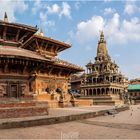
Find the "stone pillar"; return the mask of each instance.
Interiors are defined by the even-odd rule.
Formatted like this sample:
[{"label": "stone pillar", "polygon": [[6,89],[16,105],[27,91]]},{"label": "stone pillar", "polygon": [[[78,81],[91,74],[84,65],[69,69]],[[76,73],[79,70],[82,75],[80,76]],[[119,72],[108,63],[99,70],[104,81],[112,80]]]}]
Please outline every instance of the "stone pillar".
[{"label": "stone pillar", "polygon": [[99,95],[101,96],[102,95],[101,90],[101,89],[100,87],[100,91]]},{"label": "stone pillar", "polygon": [[105,87],[104,91],[105,89],[104,93],[106,96],[107,92],[106,94],[107,89]]},{"label": "stone pillar", "polygon": [[85,89],[85,96],[87,96],[87,89]]}]

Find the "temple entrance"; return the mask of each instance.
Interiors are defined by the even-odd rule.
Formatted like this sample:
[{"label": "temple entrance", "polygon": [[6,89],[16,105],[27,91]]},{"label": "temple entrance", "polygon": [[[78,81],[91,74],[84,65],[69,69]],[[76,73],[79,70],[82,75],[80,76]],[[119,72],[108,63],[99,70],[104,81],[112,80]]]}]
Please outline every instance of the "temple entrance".
[{"label": "temple entrance", "polygon": [[10,87],[11,91],[10,89],[10,97],[18,98],[18,85],[16,84],[11,84]]}]

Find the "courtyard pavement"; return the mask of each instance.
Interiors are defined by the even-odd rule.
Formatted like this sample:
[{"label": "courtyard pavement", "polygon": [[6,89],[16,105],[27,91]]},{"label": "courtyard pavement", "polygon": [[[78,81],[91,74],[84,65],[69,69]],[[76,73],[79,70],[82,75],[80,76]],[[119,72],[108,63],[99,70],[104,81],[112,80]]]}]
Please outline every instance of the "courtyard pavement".
[{"label": "courtyard pavement", "polygon": [[[71,122],[63,123],[59,124],[47,125],[33,127],[23,128],[5,129],[1,129],[0,132],[0,138],[3,139],[140,139],[140,105],[134,105],[130,107],[130,110],[127,110],[115,115],[109,115],[92,118],[84,120],[80,120]],[[89,111],[94,109],[96,111],[105,109],[112,108],[111,106],[96,106],[92,108],[88,107],[87,108],[83,107],[75,108],[75,112],[72,108],[65,108],[62,110],[66,110],[67,111],[63,114],[70,112],[74,113],[79,112],[81,112],[89,110]],[[61,114],[56,114],[62,109],[55,109],[49,114],[53,115],[54,112],[56,116]]]}]

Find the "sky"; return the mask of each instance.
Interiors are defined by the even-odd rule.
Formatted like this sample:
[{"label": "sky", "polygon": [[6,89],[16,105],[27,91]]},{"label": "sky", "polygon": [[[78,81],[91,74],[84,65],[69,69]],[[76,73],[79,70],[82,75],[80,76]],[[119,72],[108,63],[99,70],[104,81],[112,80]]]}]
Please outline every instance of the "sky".
[{"label": "sky", "polygon": [[0,9],[0,19],[3,19],[4,13],[6,11],[10,22],[14,22],[27,24],[33,26],[38,26],[38,28],[42,28],[45,36],[49,37],[71,44],[72,46],[71,48],[59,53],[58,57],[62,59],[81,66],[85,68],[85,65],[90,61],[94,62],[94,59],[96,55],[97,45],[99,39],[100,31],[103,30],[104,32],[109,54],[114,62],[118,64],[122,73],[123,74],[130,79],[139,78],[140,76],[140,1],[133,0],[121,1],[110,0],[86,1],[56,1],[28,0],[1,0]]}]

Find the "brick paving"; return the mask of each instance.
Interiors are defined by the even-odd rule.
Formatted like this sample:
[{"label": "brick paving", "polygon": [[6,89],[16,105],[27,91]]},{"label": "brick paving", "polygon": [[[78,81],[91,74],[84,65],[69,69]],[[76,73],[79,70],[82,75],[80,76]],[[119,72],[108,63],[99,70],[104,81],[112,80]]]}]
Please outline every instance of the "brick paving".
[{"label": "brick paving", "polygon": [[[115,115],[103,116],[89,119],[80,121],[76,121],[58,124],[50,125],[46,125],[34,127],[25,128],[5,129],[0,130],[0,138],[7,139],[35,139],[69,139],[67,138],[75,139],[73,138],[80,139],[98,139],[102,138],[107,139],[140,139],[139,127],[140,123],[140,105],[134,105],[136,106],[132,106],[130,110],[125,111]],[[92,108],[76,108],[77,112],[81,112],[87,110],[92,110]],[[101,108],[98,106],[93,109],[97,110],[100,110]],[[67,110],[65,113],[69,110],[71,110],[71,108],[66,108],[63,110]],[[106,109],[106,105],[105,108],[102,106],[105,110]],[[55,109],[58,110],[62,110],[60,109]],[[60,111],[56,112],[58,111],[54,112],[57,113]],[[136,126],[137,127],[139,128],[137,130]],[[74,112],[73,109],[72,112]]]}]

